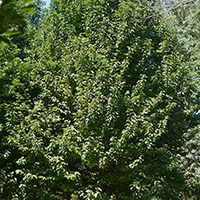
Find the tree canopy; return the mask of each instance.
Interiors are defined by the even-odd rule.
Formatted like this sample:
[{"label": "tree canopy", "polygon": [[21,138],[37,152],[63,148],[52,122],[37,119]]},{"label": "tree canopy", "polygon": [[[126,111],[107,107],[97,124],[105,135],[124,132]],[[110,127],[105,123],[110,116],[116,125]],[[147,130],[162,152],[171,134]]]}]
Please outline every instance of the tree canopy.
[{"label": "tree canopy", "polygon": [[[188,176],[187,172],[191,173],[181,160],[187,150],[192,151],[192,142],[188,146],[185,138],[192,138],[195,144],[199,135],[199,95],[196,83],[194,81],[195,64],[186,62],[184,54],[177,46],[177,37],[161,15],[154,15],[156,11],[146,7],[146,1],[116,0],[73,0],[67,1],[53,0],[49,8],[40,19],[41,14],[38,10],[33,13],[37,23],[26,20],[28,24],[21,37],[26,39],[22,46],[15,37],[10,37],[13,42],[10,46],[4,45],[0,51],[0,145],[0,199],[85,199],[89,200],[114,199],[118,200],[147,199],[182,199],[190,194],[197,199],[200,184],[188,184]],[[196,173],[192,182],[198,181],[198,171]],[[23,45],[23,55],[21,50]],[[155,16],[150,18],[146,16]]]}]

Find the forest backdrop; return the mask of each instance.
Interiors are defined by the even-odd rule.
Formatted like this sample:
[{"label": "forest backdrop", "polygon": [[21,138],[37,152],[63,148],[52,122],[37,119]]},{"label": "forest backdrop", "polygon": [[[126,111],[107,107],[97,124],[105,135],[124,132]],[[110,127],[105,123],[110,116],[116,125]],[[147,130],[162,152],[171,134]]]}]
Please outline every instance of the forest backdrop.
[{"label": "forest backdrop", "polygon": [[199,106],[200,90],[199,86],[200,78],[200,12],[199,1],[179,1],[179,7],[176,1],[170,3],[171,8],[166,6],[168,2],[153,1],[111,0],[52,0],[49,8],[44,8],[44,2],[37,0],[33,1],[34,11],[28,0],[18,1],[5,0],[0,2],[0,20],[1,42],[0,59],[0,200],[61,199],[71,200],[80,199],[95,200],[110,199],[116,200],[159,199],[165,200],[192,199],[200,199],[200,147]]}]

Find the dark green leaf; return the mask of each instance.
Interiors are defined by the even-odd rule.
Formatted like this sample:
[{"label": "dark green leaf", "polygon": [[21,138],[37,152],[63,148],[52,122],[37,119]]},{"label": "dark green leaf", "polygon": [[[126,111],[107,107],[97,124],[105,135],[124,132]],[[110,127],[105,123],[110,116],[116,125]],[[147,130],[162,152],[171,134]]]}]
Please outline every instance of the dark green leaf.
[{"label": "dark green leaf", "polygon": [[3,2],[2,7],[7,8],[5,7],[9,6],[9,3],[10,5],[13,1],[14,3],[14,0],[3,0]]},{"label": "dark green leaf", "polygon": [[9,22],[10,18],[15,14],[15,12],[10,10],[0,10],[0,17],[1,23],[5,23]]},{"label": "dark green leaf", "polygon": [[2,41],[8,44],[10,44],[10,40],[9,40],[6,38],[2,36],[0,36],[0,43]]}]

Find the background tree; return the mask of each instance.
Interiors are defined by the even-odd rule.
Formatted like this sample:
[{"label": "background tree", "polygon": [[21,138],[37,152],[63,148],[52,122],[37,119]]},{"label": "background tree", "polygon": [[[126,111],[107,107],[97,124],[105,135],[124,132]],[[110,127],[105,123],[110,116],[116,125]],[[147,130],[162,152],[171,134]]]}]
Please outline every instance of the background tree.
[{"label": "background tree", "polygon": [[[31,47],[30,43],[32,43],[34,36],[39,30],[39,24],[41,21],[43,17],[45,10],[44,6],[44,2],[40,0],[34,0],[32,2],[34,10],[31,15],[26,13],[23,14],[23,16],[26,22],[26,26],[22,27],[22,26],[20,27],[21,33],[22,34],[19,34],[11,36],[11,41],[15,46],[15,48],[19,49],[18,53],[19,53],[17,56],[22,59],[26,59],[24,58],[28,57],[28,52],[29,52]],[[21,4],[16,5],[19,7],[20,5]]]},{"label": "background tree", "polygon": [[[198,124],[199,122],[199,87],[200,81],[199,54],[200,44],[199,40],[200,34],[200,17],[198,13],[199,5],[199,1],[192,1],[185,6],[181,6],[168,12],[163,15],[164,19],[171,29],[176,37],[177,42],[175,48],[183,53],[185,62],[189,67],[192,78],[191,83],[196,88],[194,92],[194,96],[196,96],[196,99],[193,99],[193,102],[187,102],[187,106],[192,103],[196,107],[196,111],[193,115],[193,118],[196,118]],[[183,169],[181,170],[185,171],[185,176],[187,181],[187,185],[188,189],[185,193],[185,199],[189,199],[193,194],[199,198],[200,182],[200,176],[199,172],[200,166],[200,154],[198,145],[200,141],[199,140],[200,133],[198,132],[199,128],[198,126],[194,129],[191,129],[185,136],[185,144],[183,148],[184,153],[183,153],[181,161],[182,161],[183,165],[181,165]],[[185,1],[175,1],[174,4],[183,3],[184,5]]]}]

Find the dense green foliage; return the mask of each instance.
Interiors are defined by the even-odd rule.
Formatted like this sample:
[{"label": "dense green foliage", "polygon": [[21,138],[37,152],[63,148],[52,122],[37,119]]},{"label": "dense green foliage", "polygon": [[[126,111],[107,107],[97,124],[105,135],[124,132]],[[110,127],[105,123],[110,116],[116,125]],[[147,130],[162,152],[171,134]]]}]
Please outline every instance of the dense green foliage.
[{"label": "dense green foliage", "polygon": [[20,27],[21,28],[26,26],[25,18],[22,15],[22,13],[26,12],[31,14],[33,11],[33,5],[30,4],[31,0],[24,0],[21,2],[19,2],[17,3],[19,8],[16,10],[17,7],[13,0],[1,0],[0,3],[0,44],[2,41],[6,43],[10,43],[9,39],[8,39],[4,36],[9,36],[18,34],[21,32],[19,28]]},{"label": "dense green foliage", "polygon": [[[182,199],[185,192],[189,190],[185,176],[185,172],[180,166],[180,156],[184,153],[182,147],[186,144],[184,138],[198,130],[198,115],[193,113],[198,112],[198,101],[196,87],[193,83],[193,75],[190,71],[191,66],[184,63],[184,56],[175,47],[176,39],[163,21],[161,16],[150,18],[146,17],[155,14],[152,10],[145,7],[140,7],[137,1],[102,0],[98,1],[90,0],[76,0],[64,1],[54,0],[42,19],[35,23],[30,23],[24,33],[26,37],[22,53],[20,44],[13,38],[16,43],[9,46],[4,45],[0,51],[0,159],[0,199],[92,199],[119,199],[123,200],[160,198],[161,199]],[[38,19],[39,12],[35,12],[35,18]],[[199,188],[192,188],[196,193]]]},{"label": "dense green foliage", "polygon": [[[199,6],[198,7],[199,1],[194,1],[186,6],[180,7],[176,9],[169,12],[165,13],[164,18],[166,22],[176,36],[176,43],[174,47],[178,50],[181,51],[184,56],[185,63],[189,66],[190,70],[190,74],[192,75],[192,79],[191,83],[195,89],[195,94],[197,94],[196,104],[197,110],[199,110],[199,104],[197,103],[199,96],[200,92],[199,88],[200,78],[200,65],[199,61],[200,49],[200,43],[199,39],[200,35],[200,15],[198,14]],[[200,148],[199,146],[200,142],[200,138],[199,125],[193,129],[190,129],[188,133],[184,135],[185,143],[183,146],[183,152],[184,152],[181,156],[181,161],[180,165],[185,174],[186,182],[188,188],[185,193],[185,198],[189,199],[194,195],[200,197],[200,162]],[[199,111],[197,111],[193,117],[199,119],[196,115]]]}]

